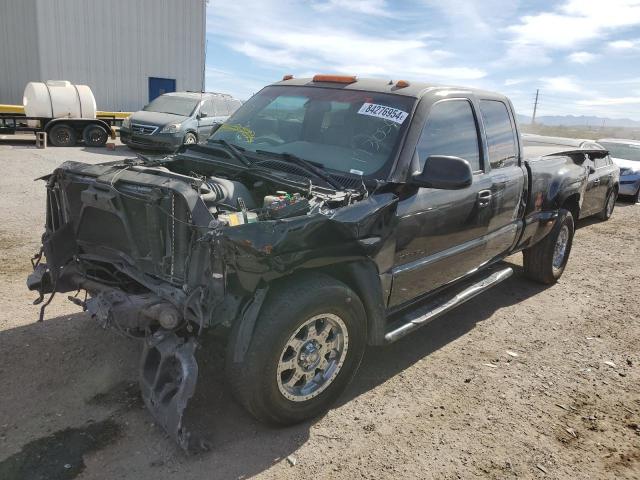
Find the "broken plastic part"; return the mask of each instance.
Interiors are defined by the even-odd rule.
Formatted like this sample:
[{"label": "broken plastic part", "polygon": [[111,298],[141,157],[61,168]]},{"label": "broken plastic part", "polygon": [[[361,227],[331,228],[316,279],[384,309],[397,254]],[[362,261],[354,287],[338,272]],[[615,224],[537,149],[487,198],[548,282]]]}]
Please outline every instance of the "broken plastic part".
[{"label": "broken plastic part", "polygon": [[160,331],[155,333],[146,339],[141,361],[140,374],[140,385],[143,399],[145,404],[156,420],[171,437],[187,452],[194,453],[208,449],[208,445],[203,440],[198,438],[186,429],[183,423],[184,416],[187,405],[194,393],[198,374],[198,367],[195,357],[196,343],[193,338],[186,340],[171,332]]}]

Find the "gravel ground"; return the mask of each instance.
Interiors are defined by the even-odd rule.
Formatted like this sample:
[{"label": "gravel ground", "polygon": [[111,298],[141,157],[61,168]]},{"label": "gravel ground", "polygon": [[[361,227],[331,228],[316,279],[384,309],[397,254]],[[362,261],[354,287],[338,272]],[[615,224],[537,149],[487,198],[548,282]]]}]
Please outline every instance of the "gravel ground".
[{"label": "gravel ground", "polygon": [[24,288],[31,254],[37,249],[43,224],[44,187],[33,179],[48,172],[65,159],[98,162],[132,156],[122,144],[113,153],[102,149],[65,148],[37,150],[30,145],[0,145],[0,275],[0,292],[3,298],[0,325],[0,478],[102,479],[301,478],[640,478],[640,326],[638,322],[640,285],[639,206],[619,203],[610,222],[580,221],[567,270],[559,283],[549,289],[526,280],[520,272],[521,256],[509,258],[517,273],[498,287],[389,347],[369,349],[358,375],[334,409],[321,418],[292,428],[277,429],[257,423],[234,402],[223,379],[221,345],[213,342],[202,373],[192,416],[198,418],[199,427],[212,432],[212,452],[188,458],[163,434],[141,404],[136,385],[139,343],[102,330],[61,295],[52,302],[44,323],[36,323],[39,308],[30,304],[35,296]]}]

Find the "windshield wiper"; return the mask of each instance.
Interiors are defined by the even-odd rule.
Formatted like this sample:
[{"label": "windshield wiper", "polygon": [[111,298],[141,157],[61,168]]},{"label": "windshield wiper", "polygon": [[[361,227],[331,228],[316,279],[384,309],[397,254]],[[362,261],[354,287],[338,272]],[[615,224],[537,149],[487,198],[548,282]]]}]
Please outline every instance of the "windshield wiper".
[{"label": "windshield wiper", "polygon": [[287,162],[293,163],[300,166],[316,175],[319,178],[323,180],[332,187],[337,190],[341,190],[344,188],[340,184],[323,171],[321,170],[322,166],[317,166],[314,163],[286,152],[273,152],[265,150],[256,150],[257,154],[267,155],[283,159]]},{"label": "windshield wiper", "polygon": [[248,166],[252,163],[246,156],[243,152],[241,148],[235,145],[231,144],[225,140],[221,139],[211,139],[206,142],[211,143],[223,146],[234,158],[238,160],[245,165]]}]

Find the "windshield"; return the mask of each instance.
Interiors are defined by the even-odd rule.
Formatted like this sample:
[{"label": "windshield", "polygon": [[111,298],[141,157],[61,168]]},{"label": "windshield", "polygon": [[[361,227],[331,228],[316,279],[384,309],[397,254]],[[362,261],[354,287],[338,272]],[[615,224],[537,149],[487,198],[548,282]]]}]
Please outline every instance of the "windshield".
[{"label": "windshield", "polygon": [[607,149],[612,157],[640,162],[640,144],[625,144],[619,143],[599,142],[603,147]]},{"label": "windshield", "polygon": [[223,140],[253,152],[260,150],[281,154],[287,153],[337,171],[380,178],[387,172],[394,157],[402,132],[410,122],[408,118],[416,99],[397,95],[330,88],[282,86],[271,86],[260,91],[238,109],[235,114],[210,137],[210,141]]},{"label": "windshield", "polygon": [[142,109],[146,111],[173,114],[188,117],[193,113],[199,102],[197,99],[186,98],[175,96],[162,95],[155,99]]}]

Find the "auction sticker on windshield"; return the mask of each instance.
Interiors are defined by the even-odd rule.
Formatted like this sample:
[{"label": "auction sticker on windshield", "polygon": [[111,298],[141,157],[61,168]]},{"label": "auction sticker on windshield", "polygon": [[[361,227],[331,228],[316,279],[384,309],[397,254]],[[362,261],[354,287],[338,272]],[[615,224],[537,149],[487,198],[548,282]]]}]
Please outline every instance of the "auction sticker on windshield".
[{"label": "auction sticker on windshield", "polygon": [[366,115],[389,120],[399,124],[402,124],[409,114],[401,110],[386,106],[372,103],[364,103],[357,113],[359,114]]}]

